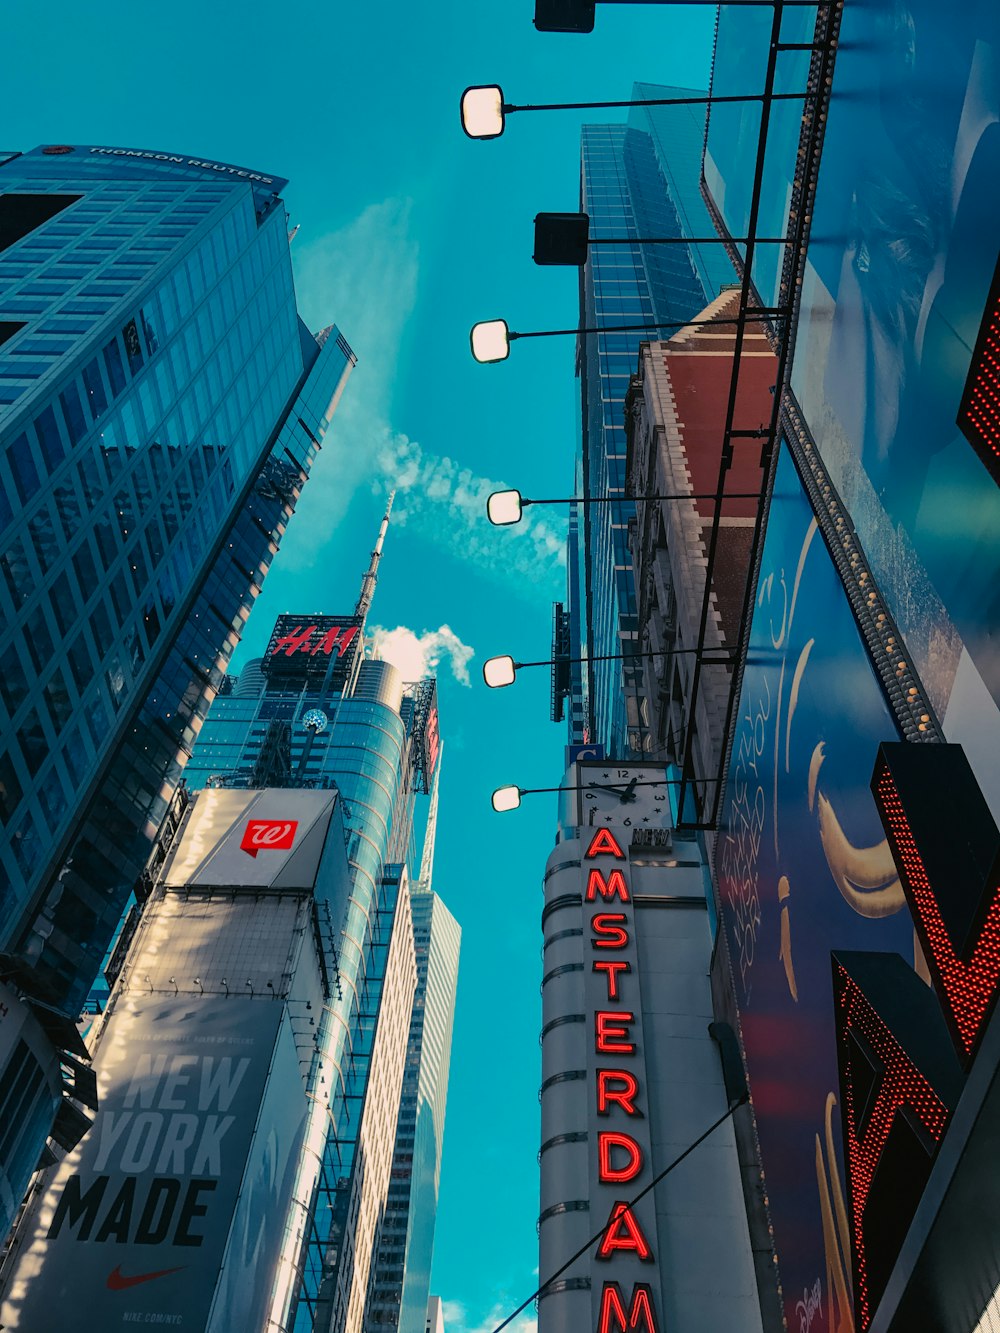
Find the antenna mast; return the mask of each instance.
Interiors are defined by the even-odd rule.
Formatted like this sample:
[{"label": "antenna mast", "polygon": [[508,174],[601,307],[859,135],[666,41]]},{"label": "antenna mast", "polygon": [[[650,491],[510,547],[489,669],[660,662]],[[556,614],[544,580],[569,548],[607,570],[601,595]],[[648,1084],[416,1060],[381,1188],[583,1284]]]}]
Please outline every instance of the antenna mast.
[{"label": "antenna mast", "polygon": [[371,554],[370,565],[362,580],[360,595],[355,608],[355,614],[363,619],[366,618],[372,602],[376,586],[378,566],[381,558],[384,541],[389,523],[392,506],[396,491],[392,490],[389,494],[385,513],[381,522],[375,547]]}]

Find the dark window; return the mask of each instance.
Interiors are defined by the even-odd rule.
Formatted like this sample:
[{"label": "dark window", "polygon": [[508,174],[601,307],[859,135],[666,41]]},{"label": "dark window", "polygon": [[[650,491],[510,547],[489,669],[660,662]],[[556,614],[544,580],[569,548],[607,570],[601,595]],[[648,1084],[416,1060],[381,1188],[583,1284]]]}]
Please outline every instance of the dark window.
[{"label": "dark window", "polygon": [[83,378],[90,412],[96,422],[106,410],[108,405],[107,396],[97,359],[96,358],[83,369]]},{"label": "dark window", "polygon": [[58,771],[54,766],[47,777],[39,786],[38,793],[40,803],[46,815],[50,828],[54,828],[58,826],[68,807],[68,803]]},{"label": "dark window", "polygon": [[70,719],[72,714],[72,707],[66,685],[61,673],[57,670],[51,680],[45,688],[44,695],[50,716],[57,734]]},{"label": "dark window", "polygon": [[79,394],[75,385],[71,384],[60,394],[60,400],[62,404],[68,426],[71,443],[75,446],[86,432],[88,424],[81,404]]},{"label": "dark window", "polygon": [[93,678],[94,668],[89,648],[85,634],[81,633],[69,647],[67,654],[73,677],[79,691],[83,693]]},{"label": "dark window", "polygon": [[15,640],[0,657],[0,694],[11,716],[28,696],[28,685],[19,650],[19,640]]},{"label": "dark window", "polygon": [[72,541],[79,527],[81,516],[81,508],[78,494],[72,484],[65,484],[55,488],[54,495],[56,506],[63,528],[67,542]]},{"label": "dark window", "polygon": [[65,457],[65,448],[61,437],[53,407],[49,405],[41,412],[35,423],[35,427],[39,440],[42,456],[49,471],[53,471]]},{"label": "dark window", "polygon": [[28,194],[6,193],[0,196],[0,250],[8,248],[79,199],[81,195],[51,194]]},{"label": "dark window", "polygon": [[8,320],[0,320],[0,346],[26,326],[25,322],[20,322]]},{"label": "dark window", "polygon": [[22,787],[17,777],[13,762],[9,754],[3,753],[0,757],[0,818],[5,824],[9,821],[21,799],[23,794]]},{"label": "dark window", "polygon": [[74,724],[65,731],[61,738],[64,760],[71,779],[76,786],[80,784],[89,766],[89,756],[78,725]]},{"label": "dark window", "polygon": [[51,635],[48,625],[40,608],[36,608],[28,618],[24,631],[28,649],[37,671],[42,672],[52,660],[54,648]]},{"label": "dark window", "polygon": [[49,752],[43,729],[37,713],[33,708],[27,715],[18,733],[18,740],[30,774],[35,775]]},{"label": "dark window", "polygon": [[39,565],[44,575],[60,555],[60,542],[48,506],[43,504],[29,522],[29,528]]},{"label": "dark window", "polygon": [[104,357],[113,397],[117,397],[125,388],[127,381],[120,350],[117,340],[108,344],[104,349]]},{"label": "dark window", "polygon": [[119,571],[111,582],[110,589],[111,596],[119,623],[124,623],[132,610],[133,602],[123,571]]},{"label": "dark window", "polygon": [[84,541],[73,556],[73,562],[82,594],[82,602],[86,602],[97,583],[97,572],[95,563],[88,543]]},{"label": "dark window", "polygon": [[62,634],[66,634],[79,616],[80,608],[67,573],[61,573],[53,583],[50,593],[50,601],[56,621]]},{"label": "dark window", "polygon": [[0,569],[6,582],[15,607],[20,608],[34,590],[34,580],[23,543],[18,537],[8,542],[7,550],[0,556]]},{"label": "dark window", "polygon": [[39,488],[39,480],[37,470],[28,444],[27,435],[21,434],[8,448],[7,455],[18,494],[22,503],[27,503]]}]

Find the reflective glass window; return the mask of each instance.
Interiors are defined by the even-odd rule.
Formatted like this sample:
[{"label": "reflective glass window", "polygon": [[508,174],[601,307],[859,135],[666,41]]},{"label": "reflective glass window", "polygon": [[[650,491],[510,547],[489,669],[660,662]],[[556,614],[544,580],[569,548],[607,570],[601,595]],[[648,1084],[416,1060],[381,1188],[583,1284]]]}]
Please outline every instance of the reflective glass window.
[{"label": "reflective glass window", "polygon": [[53,657],[54,647],[50,630],[41,608],[36,608],[28,618],[24,632],[30,656],[37,671],[42,672],[49,664]]},{"label": "reflective glass window", "polygon": [[71,444],[75,446],[86,432],[88,425],[80,399],[79,393],[74,383],[70,384],[60,394],[60,401],[62,405],[66,420]]},{"label": "reflective glass window", "polygon": [[0,817],[4,824],[8,823],[15,811],[23,795],[23,789],[17,775],[14,763],[9,753],[2,753],[0,757]]},{"label": "reflective glass window", "polygon": [[73,563],[82,595],[82,602],[86,602],[98,581],[97,568],[88,542],[84,540],[73,556]]},{"label": "reflective glass window", "polygon": [[83,369],[83,377],[89,409],[92,417],[96,422],[106,410],[108,405],[107,396],[97,359],[95,358]]},{"label": "reflective glass window", "polygon": [[24,604],[34,590],[35,580],[22,540],[18,538],[8,539],[7,548],[0,556],[0,568],[15,606],[19,608]]},{"label": "reflective glass window", "polygon": [[120,349],[116,339],[104,347],[104,359],[113,396],[117,397],[125,388],[127,381]]},{"label": "reflective glass window", "polygon": [[26,764],[32,777],[38,772],[48,753],[48,747],[44,731],[37,711],[33,708],[28,713],[17,733],[18,742]]},{"label": "reflective glass window", "polygon": [[39,479],[26,434],[20,434],[7,449],[7,457],[13,476],[16,490],[22,503],[27,503],[39,488]]},{"label": "reflective glass window", "polygon": [[28,684],[26,672],[24,667],[19,639],[15,639],[0,656],[0,694],[8,711],[12,715],[28,696]]}]

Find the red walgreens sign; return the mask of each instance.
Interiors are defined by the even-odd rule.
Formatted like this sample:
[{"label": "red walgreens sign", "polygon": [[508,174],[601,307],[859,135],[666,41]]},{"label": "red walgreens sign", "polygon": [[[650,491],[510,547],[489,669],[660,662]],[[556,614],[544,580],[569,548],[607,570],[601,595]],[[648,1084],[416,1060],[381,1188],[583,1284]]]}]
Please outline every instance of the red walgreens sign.
[{"label": "red walgreens sign", "polygon": [[299,821],[249,820],[239,847],[255,858],[260,850],[291,850]]}]

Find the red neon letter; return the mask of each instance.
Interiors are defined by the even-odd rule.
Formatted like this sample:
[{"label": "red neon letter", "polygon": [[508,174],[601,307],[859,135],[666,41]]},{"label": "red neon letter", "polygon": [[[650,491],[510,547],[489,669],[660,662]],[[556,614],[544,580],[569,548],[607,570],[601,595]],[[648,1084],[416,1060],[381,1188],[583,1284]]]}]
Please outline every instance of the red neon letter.
[{"label": "red neon letter", "polygon": [[635,1044],[629,1040],[628,1024],[634,1021],[634,1013],[627,1011],[595,1011],[596,1052],[601,1053],[617,1053],[634,1054],[636,1049]]},{"label": "red neon letter", "polygon": [[[609,1115],[609,1108],[612,1103],[620,1105],[629,1116],[642,1118],[642,1112],[635,1107],[635,1100],[639,1090],[638,1079],[630,1072],[625,1070],[609,1069],[598,1069],[597,1074],[597,1114],[604,1116]],[[612,1082],[621,1086],[611,1087]]]},{"label": "red neon letter", "polygon": [[616,1202],[613,1206],[596,1258],[608,1261],[616,1251],[633,1251],[641,1261],[652,1261],[651,1249],[636,1218],[627,1202]]},{"label": "red neon letter", "polygon": [[618,897],[625,902],[629,901],[628,889],[621,869],[613,869],[606,880],[600,869],[592,868],[589,873],[586,894],[586,901],[593,901],[598,893],[606,899]]},{"label": "red neon letter", "polygon": [[287,656],[291,656],[297,651],[309,651],[308,642],[317,627],[314,625],[310,625],[305,628],[297,627],[293,633],[283,636],[274,646],[272,655],[276,655],[279,651],[284,650]]},{"label": "red neon letter", "polygon": [[609,854],[619,859],[625,860],[624,853],[609,829],[599,829],[595,835],[587,852],[584,859],[592,859],[601,854]]},{"label": "red neon letter", "polygon": [[[619,1283],[605,1283],[602,1292],[598,1326],[598,1333],[658,1333],[652,1306],[651,1291],[649,1284],[634,1284],[629,1312],[626,1316]],[[615,1322],[612,1326],[612,1317]]]},{"label": "red neon letter", "polygon": [[342,656],[359,631],[357,626],[351,626],[345,627],[335,626],[329,629],[316,646],[311,649],[311,655],[321,652],[329,656],[336,645],[338,657]]},{"label": "red neon letter", "polygon": [[[641,1147],[631,1136],[620,1132],[600,1131],[598,1135],[598,1148],[599,1182],[604,1183],[627,1183],[635,1179],[643,1168],[643,1156]],[[617,1147],[624,1150],[628,1159],[623,1166],[615,1167],[612,1163],[612,1150]]]},{"label": "red neon letter", "polygon": [[591,926],[596,935],[604,938],[592,938],[592,945],[596,948],[618,949],[626,947],[629,942],[629,935],[622,925],[628,920],[624,913],[600,913],[593,916]]},{"label": "red neon letter", "polygon": [[630,963],[626,960],[595,960],[592,964],[592,970],[596,972],[603,971],[607,974],[608,994],[608,1000],[618,1000],[620,997],[617,974],[621,972],[627,974],[631,972]]}]

